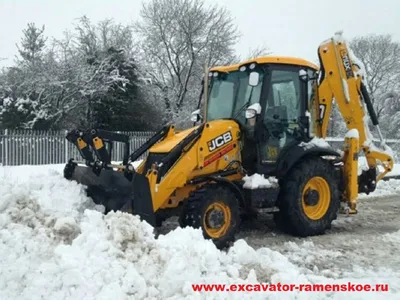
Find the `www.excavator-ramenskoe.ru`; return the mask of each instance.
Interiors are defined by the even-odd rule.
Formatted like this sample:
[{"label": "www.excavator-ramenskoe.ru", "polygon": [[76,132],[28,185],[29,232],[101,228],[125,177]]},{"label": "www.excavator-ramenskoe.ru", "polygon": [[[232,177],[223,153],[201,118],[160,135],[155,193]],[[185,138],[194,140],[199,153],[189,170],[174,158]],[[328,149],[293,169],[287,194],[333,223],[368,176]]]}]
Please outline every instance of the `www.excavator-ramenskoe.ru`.
[{"label": "www.excavator-ramenskoe.ru", "polygon": [[[207,68],[202,88],[203,114],[199,108],[192,115],[195,127],[180,131],[171,126],[164,127],[134,152],[130,153],[128,136],[100,130],[74,130],[67,135],[67,139],[76,145],[84,161],[70,160],[65,167],[64,176],[87,186],[88,195],[106,207],[106,211],[119,210],[133,213],[155,226],[160,226],[163,220],[171,216],[178,216],[180,225],[201,228],[205,238],[212,239],[217,247],[222,248],[233,242],[243,217],[252,217],[261,212],[272,213],[277,226],[282,230],[296,236],[310,236],[326,232],[344,204],[348,213],[355,213],[357,194],[373,192],[379,180],[394,167],[390,149],[383,142],[377,119],[362,76],[362,67],[338,33],[318,47],[320,68],[308,61],[296,58],[273,56],[259,57],[236,65]],[[334,100],[348,128],[342,155],[324,142]],[[124,144],[124,157],[121,164],[112,164],[111,157],[113,146],[117,142]],[[368,115],[377,128],[384,149],[380,150],[374,145],[368,126]],[[370,168],[358,176],[358,156],[361,148],[364,152]],[[143,155],[145,159],[136,168],[132,164]],[[379,173],[378,165],[384,166],[383,172]]]}]

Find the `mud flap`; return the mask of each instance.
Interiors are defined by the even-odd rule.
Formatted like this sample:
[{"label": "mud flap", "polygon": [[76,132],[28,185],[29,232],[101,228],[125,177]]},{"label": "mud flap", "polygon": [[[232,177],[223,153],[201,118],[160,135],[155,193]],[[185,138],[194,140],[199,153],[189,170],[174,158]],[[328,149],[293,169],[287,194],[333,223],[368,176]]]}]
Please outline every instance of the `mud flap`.
[{"label": "mud flap", "polygon": [[144,220],[154,227],[156,226],[156,220],[153,208],[153,203],[150,189],[150,185],[147,177],[141,174],[135,173],[132,178],[133,194],[133,206],[134,214],[139,215],[142,220]]}]

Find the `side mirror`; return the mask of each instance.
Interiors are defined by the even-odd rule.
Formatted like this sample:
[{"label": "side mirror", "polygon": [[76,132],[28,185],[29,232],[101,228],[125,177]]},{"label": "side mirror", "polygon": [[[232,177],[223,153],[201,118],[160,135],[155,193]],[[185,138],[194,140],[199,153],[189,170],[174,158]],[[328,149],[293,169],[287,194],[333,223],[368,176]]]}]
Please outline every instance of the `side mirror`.
[{"label": "side mirror", "polygon": [[248,84],[253,87],[257,86],[259,83],[259,77],[260,77],[258,72],[251,72],[249,76],[249,80]]},{"label": "side mirror", "polygon": [[299,76],[300,80],[304,81],[308,81],[308,75],[306,70],[302,69],[299,71]]},{"label": "side mirror", "polygon": [[196,110],[191,113],[191,118],[189,119],[193,122],[197,122],[201,120],[201,111],[202,110],[198,109]]},{"label": "side mirror", "polygon": [[259,103],[255,103],[251,105],[246,109],[245,115],[246,119],[251,119],[255,117],[261,113],[261,105]]}]

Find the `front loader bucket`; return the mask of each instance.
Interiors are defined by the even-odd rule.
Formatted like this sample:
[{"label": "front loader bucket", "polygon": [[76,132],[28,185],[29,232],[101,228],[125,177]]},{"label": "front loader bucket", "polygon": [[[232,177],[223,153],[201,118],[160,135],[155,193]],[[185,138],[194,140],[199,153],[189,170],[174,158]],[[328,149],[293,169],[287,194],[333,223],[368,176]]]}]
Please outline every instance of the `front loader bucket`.
[{"label": "front loader bucket", "polygon": [[141,174],[135,173],[132,179],[132,194],[133,192],[132,199],[134,215],[135,214],[139,215],[141,219],[147,221],[150,225],[155,226],[156,224],[155,216],[153,208],[153,203],[151,194],[150,185],[147,177]]},{"label": "front loader bucket", "polygon": [[96,175],[90,167],[76,165],[72,167],[71,164],[67,164],[64,170],[64,175],[67,179],[75,181],[87,187],[87,195],[92,198],[96,204],[104,205],[106,209],[106,213],[113,210],[115,211],[120,210],[126,205],[132,209],[132,213],[137,215],[151,225],[155,227],[155,219],[149,182],[146,176],[136,173],[133,174],[132,181],[129,181],[122,172],[118,172],[111,169],[107,170],[102,170],[100,174]]},{"label": "front loader bucket", "polygon": [[[133,153],[129,155],[129,136],[117,133],[101,130],[94,129],[83,131],[78,129],[70,132],[66,135],[67,140],[76,146],[84,161],[79,164],[72,159],[66,164],[64,171],[64,178],[75,181],[83,185],[87,186],[87,194],[93,199],[95,203],[104,205],[106,209],[106,213],[111,211],[132,209],[132,213],[136,214],[153,226],[155,226],[155,216],[149,182],[146,176],[135,172],[137,171],[130,165],[129,161],[135,161],[149,149],[153,145],[166,137],[169,132],[173,130],[173,126],[166,126],[156,133]],[[113,147],[113,142],[124,143],[124,157],[121,165],[115,165],[111,163],[111,154]],[[124,170],[122,173],[113,169]]]},{"label": "front loader bucket", "polygon": [[75,181],[87,187],[87,195],[93,199],[96,204],[103,204],[106,208],[106,212],[113,210],[120,210],[132,197],[132,183],[124,176],[122,172],[117,172],[111,169],[107,170],[102,170],[99,176],[95,174],[90,167],[76,165],[73,169],[73,171],[69,169],[68,164],[65,168],[64,175],[67,179]]}]

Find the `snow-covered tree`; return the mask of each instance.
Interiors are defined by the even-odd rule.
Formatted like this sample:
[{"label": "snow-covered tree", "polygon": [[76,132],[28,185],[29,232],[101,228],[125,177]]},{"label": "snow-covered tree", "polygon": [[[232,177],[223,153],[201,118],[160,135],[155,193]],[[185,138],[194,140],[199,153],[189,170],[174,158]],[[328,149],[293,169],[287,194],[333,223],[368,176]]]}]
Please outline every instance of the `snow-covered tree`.
[{"label": "snow-covered tree", "polygon": [[216,5],[208,6],[201,0],[153,0],[144,3],[140,13],[141,19],[135,26],[140,39],[140,45],[139,49],[146,76],[148,77],[153,87],[157,88],[156,96],[171,114],[178,113],[180,121],[183,115],[189,116],[188,112],[193,109],[200,91],[201,82],[205,65],[211,66],[230,62],[235,55],[234,46],[240,36],[231,15],[227,10]]},{"label": "snow-covered tree", "polygon": [[155,116],[158,112],[157,107],[153,107],[143,95],[141,88],[140,73],[136,59],[134,38],[132,26],[123,26],[119,24],[115,24],[112,20],[104,20],[95,25],[91,23],[88,18],[83,17],[76,27],[78,44],[77,49],[81,56],[82,55],[90,66],[98,66],[104,64],[106,72],[115,81],[107,85],[105,94],[87,98],[87,102],[86,119],[90,121],[91,126],[117,130],[135,130],[147,128],[151,128],[160,124]]},{"label": "snow-covered tree", "polygon": [[[77,126],[96,127],[118,130],[148,129],[154,124],[159,124],[154,117],[155,111],[142,95],[139,89],[139,82],[133,48],[133,34],[131,26],[123,26],[108,20],[93,25],[88,18],[83,17],[79,21],[73,33],[65,33],[64,38],[52,42],[46,45],[43,30],[35,29],[34,25],[29,24],[19,47],[20,56],[13,67],[4,72],[0,79],[0,115],[2,126],[10,128],[23,128],[46,129],[69,128]],[[142,116],[148,114],[147,118]]]},{"label": "snow-covered tree", "polygon": [[0,108],[0,116],[3,126],[14,128],[22,128],[31,127],[29,124],[38,117],[44,117],[42,106],[42,97],[45,91],[44,87],[46,79],[43,71],[45,68],[44,60],[45,54],[46,38],[44,35],[44,26],[40,29],[33,23],[29,23],[27,29],[23,30],[23,36],[17,50],[21,56],[17,58],[16,65],[8,70],[3,76],[3,81],[0,87],[1,91]]},{"label": "snow-covered tree", "polygon": [[21,40],[21,46],[16,46],[18,47],[18,51],[23,61],[32,65],[41,60],[46,43],[46,38],[44,35],[45,26],[43,24],[42,28],[38,28],[34,23],[28,23],[28,28],[23,30],[23,36]]},{"label": "snow-covered tree", "polygon": [[364,64],[366,73],[367,85],[373,104],[386,136],[396,137],[400,137],[400,80],[400,43],[393,40],[390,35],[369,35],[367,36],[357,37],[350,41],[350,46],[354,53],[360,60]]}]

